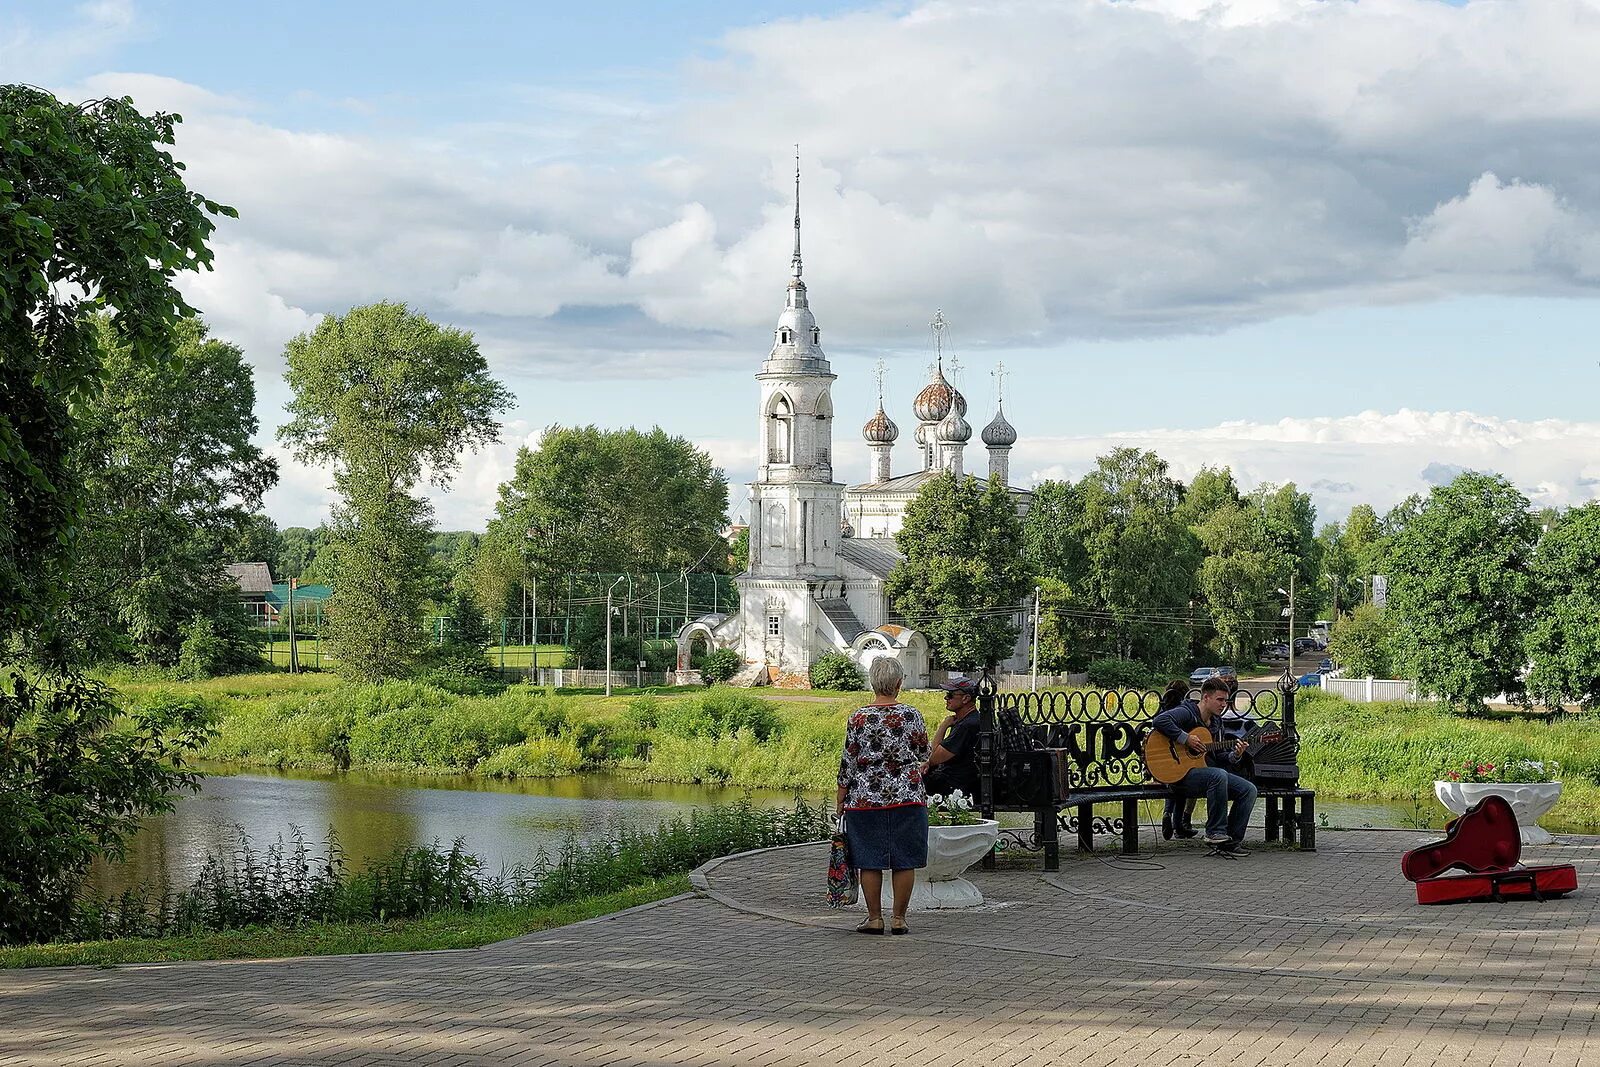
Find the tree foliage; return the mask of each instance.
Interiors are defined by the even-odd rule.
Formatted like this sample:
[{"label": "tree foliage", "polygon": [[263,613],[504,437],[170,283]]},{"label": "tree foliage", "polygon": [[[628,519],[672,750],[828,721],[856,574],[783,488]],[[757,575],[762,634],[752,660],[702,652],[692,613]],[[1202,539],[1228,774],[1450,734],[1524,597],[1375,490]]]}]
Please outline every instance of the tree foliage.
[{"label": "tree foliage", "polygon": [[722,534],[728,503],[726,478],[705,452],[686,439],[655,429],[602,430],[592,426],[571,428],[557,427],[547,430],[536,450],[520,449],[512,478],[500,486],[497,507],[486,537],[500,553],[520,559],[526,551],[531,567],[542,577],[571,572],[645,572],[728,566],[728,549]]},{"label": "tree foliage", "polygon": [[973,670],[998,663],[1012,654],[1018,633],[1013,613],[1029,589],[1029,571],[1021,555],[1022,528],[1009,492],[996,482],[981,490],[973,477],[958,479],[947,471],[929,480],[908,507],[897,540],[903,556],[886,581],[886,591],[898,612],[925,635],[941,662],[949,667]]},{"label": "tree foliage", "polygon": [[171,358],[169,338],[174,322],[194,313],[173,282],[179,273],[211,266],[212,216],[236,213],[186,189],[179,165],[165,148],[173,144],[176,115],[142,115],[127,98],[72,105],[30,86],[0,86],[0,635],[56,660],[68,653],[55,626],[82,520],[80,495],[69,470],[75,434],[70,408],[93,395],[102,381],[96,316],[113,307],[112,330],[138,361],[159,365]]},{"label": "tree foliage", "polygon": [[73,573],[70,612],[77,638],[95,659],[118,658],[172,666],[191,625],[203,619],[231,635],[236,628],[237,586],[221,572],[248,531],[261,532],[253,517],[265,491],[277,482],[277,464],[251,441],[258,427],[252,371],[237,346],[210,338],[199,320],[182,320],[173,327],[170,364],[154,364],[140,358],[114,332],[110,318],[98,318],[103,383],[76,408],[79,432],[71,465],[83,488],[85,524]]},{"label": "tree foliage", "polygon": [[510,396],[493,378],[470,333],[437,325],[401,304],[387,302],[355,308],[342,317],[331,316],[287,344],[287,379],[295,395],[287,407],[292,419],[278,431],[301,462],[331,465],[340,498],[329,527],[333,594],[328,603],[328,637],[343,673],[369,681],[407,674],[420,648],[422,603],[435,589],[430,572],[431,506],[411,494],[423,479],[445,488],[459,465],[461,452],[492,442],[499,434],[495,414],[509,404]]},{"label": "tree foliage", "polygon": [[1503,692],[1513,697],[1521,691],[1526,626],[1536,600],[1531,558],[1539,535],[1525,497],[1502,476],[1469,472],[1434,490],[1414,515],[1407,515],[1389,550],[1390,589],[1388,609],[1395,613],[1397,666],[1425,691],[1457,704],[1481,707],[1486,696]]},{"label": "tree foliage", "polygon": [[813,689],[851,691],[864,689],[866,685],[862,670],[847,654],[831,650],[815,659],[809,668],[809,680]]},{"label": "tree foliage", "polygon": [[1571,701],[1579,702],[1587,712],[1600,708],[1600,502],[1570,510],[1553,521],[1534,552],[1533,567],[1537,604],[1528,636],[1528,651],[1532,666],[1527,683],[1533,697],[1552,707]]},{"label": "tree foliage", "polygon": [[1387,610],[1365,602],[1334,620],[1329,639],[1328,655],[1353,677],[1391,678],[1395,676],[1394,653],[1396,639],[1393,616]]}]

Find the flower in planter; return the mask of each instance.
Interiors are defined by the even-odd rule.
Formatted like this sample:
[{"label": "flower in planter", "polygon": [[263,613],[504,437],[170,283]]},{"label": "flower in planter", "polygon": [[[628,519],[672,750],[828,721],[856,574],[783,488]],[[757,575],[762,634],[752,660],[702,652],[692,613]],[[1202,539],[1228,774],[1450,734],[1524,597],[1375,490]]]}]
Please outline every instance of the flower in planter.
[{"label": "flower in planter", "polygon": [[1560,781],[1560,764],[1555,761],[1524,760],[1504,760],[1499,763],[1468,761],[1458,769],[1447,772],[1445,778],[1450,781],[1474,784],[1499,783],[1540,783]]},{"label": "flower in planter", "polygon": [[930,806],[930,824],[956,826],[977,824],[978,820],[973,811],[972,801],[960,790],[955,790],[947,796],[935,794],[929,796]]}]

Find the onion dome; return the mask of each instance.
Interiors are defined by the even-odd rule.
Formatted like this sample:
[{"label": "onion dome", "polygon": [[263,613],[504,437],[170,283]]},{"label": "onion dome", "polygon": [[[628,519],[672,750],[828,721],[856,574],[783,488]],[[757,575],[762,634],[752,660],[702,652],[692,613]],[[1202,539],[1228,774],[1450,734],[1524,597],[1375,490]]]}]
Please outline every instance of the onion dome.
[{"label": "onion dome", "polygon": [[983,430],[981,436],[983,443],[990,447],[1010,447],[1016,443],[1018,436],[1016,429],[1004,417],[1003,406],[998,409],[994,418]]},{"label": "onion dome", "polygon": [[941,369],[936,369],[933,380],[915,397],[913,406],[916,417],[922,422],[939,422],[949,414],[953,405],[958,414],[963,415],[967,412],[967,400],[944,377]]},{"label": "onion dome", "polygon": [[917,444],[924,446],[928,445],[930,441],[928,432],[930,423],[920,423],[914,433],[914,439]]},{"label": "onion dome", "polygon": [[892,444],[897,440],[899,431],[896,425],[886,414],[880,401],[879,409],[865,424],[862,431],[863,436],[868,443],[875,444]]},{"label": "onion dome", "polygon": [[965,444],[972,437],[972,429],[970,425],[958,411],[952,411],[942,420],[938,424],[935,431],[937,440],[944,444]]}]

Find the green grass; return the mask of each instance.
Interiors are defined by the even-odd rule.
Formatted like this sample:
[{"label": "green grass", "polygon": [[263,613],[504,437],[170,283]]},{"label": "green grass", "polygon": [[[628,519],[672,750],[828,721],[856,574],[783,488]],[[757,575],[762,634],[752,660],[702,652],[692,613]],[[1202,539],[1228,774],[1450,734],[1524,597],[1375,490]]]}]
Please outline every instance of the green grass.
[{"label": "green grass", "polygon": [[0,968],[127,964],[177,961],[272,958],[472,948],[542,930],[565,925],[673,896],[688,890],[687,875],[675,875],[614,892],[538,908],[491,907],[467,912],[450,912],[406,921],[313,924],[298,928],[252,928],[172,938],[137,938],[0,948]]}]

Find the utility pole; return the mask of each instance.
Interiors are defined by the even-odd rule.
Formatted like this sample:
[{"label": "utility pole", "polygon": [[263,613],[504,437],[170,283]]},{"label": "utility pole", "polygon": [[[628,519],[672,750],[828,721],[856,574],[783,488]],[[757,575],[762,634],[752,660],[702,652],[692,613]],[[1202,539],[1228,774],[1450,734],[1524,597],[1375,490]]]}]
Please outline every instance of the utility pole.
[{"label": "utility pole", "polygon": [[1294,665],[1295,643],[1295,583],[1296,575],[1291,571],[1289,587],[1288,607],[1289,617],[1289,640],[1288,644],[1289,664],[1289,673],[1291,677],[1295,677]]},{"label": "utility pole", "polygon": [[288,604],[289,620],[288,625],[289,647],[289,670],[292,675],[298,672],[297,648],[294,621],[294,595],[297,579],[291,576],[288,591]]},{"label": "utility pole", "polygon": [[1033,639],[1031,677],[1030,691],[1037,693],[1039,641],[1039,625],[1041,589],[1036,585],[1033,612]]},{"label": "utility pole", "polygon": [[612,647],[611,643],[612,633],[612,593],[615,588],[622,580],[623,576],[619,575],[607,588],[606,599],[605,679],[605,695],[609,698],[612,694]]}]

